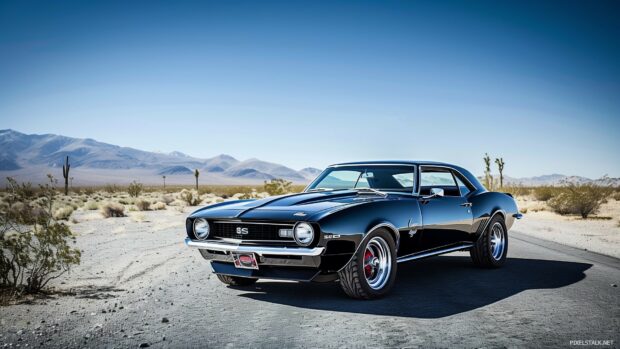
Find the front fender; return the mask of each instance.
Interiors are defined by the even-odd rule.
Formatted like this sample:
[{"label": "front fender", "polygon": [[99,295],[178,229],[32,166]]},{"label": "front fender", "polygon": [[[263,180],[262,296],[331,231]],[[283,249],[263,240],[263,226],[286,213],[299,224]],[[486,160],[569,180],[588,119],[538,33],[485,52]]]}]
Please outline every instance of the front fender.
[{"label": "front fender", "polygon": [[319,245],[326,247],[326,256],[338,253],[342,257],[330,262],[324,267],[331,270],[339,270],[350,260],[368,234],[374,230],[382,227],[388,229],[398,246],[400,239],[400,234],[421,226],[422,220],[418,200],[411,198],[378,200],[351,206],[325,215],[318,221],[322,234]]}]

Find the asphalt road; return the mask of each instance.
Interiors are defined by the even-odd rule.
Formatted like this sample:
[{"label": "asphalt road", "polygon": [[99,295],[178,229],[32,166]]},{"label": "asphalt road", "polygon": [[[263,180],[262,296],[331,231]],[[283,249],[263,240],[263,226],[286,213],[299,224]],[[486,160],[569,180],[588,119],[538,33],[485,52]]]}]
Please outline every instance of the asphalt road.
[{"label": "asphalt road", "polygon": [[620,284],[620,261],[615,259],[531,238],[514,232],[510,234],[509,258],[504,268],[495,270],[476,269],[466,253],[457,253],[399,265],[397,283],[388,298],[372,301],[349,300],[335,283],[326,284],[262,281],[249,288],[224,287],[210,272],[210,268],[197,252],[173,242],[183,234],[169,232],[161,248],[152,249],[168,264],[164,269],[146,262],[144,271],[128,277],[118,277],[108,286],[81,289],[73,295],[57,295],[23,304],[0,308],[2,325],[0,345],[60,347],[138,347],[142,342],[154,347],[263,347],[273,348],[310,347],[570,347],[572,341],[611,340],[609,347],[620,347],[620,288],[612,285]]}]

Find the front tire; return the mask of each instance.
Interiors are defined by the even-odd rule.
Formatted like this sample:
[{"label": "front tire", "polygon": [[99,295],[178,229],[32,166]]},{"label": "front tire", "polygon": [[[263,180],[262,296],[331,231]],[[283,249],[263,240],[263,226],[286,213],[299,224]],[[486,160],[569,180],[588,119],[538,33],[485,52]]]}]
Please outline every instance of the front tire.
[{"label": "front tire", "polygon": [[259,279],[232,276],[220,274],[216,274],[217,278],[222,282],[225,284],[232,286],[248,286],[254,284]]},{"label": "front tire", "polygon": [[390,291],[395,281],[397,265],[396,260],[396,249],[394,240],[390,234],[384,229],[380,229],[371,233],[363,242],[347,265],[338,272],[340,285],[344,292],[350,297],[357,299],[373,299],[382,297]]},{"label": "front tire", "polygon": [[485,230],[471,250],[470,253],[473,263],[477,266],[487,268],[497,268],[502,266],[505,262],[508,249],[508,236],[506,227],[501,216],[496,215],[490,222]]}]

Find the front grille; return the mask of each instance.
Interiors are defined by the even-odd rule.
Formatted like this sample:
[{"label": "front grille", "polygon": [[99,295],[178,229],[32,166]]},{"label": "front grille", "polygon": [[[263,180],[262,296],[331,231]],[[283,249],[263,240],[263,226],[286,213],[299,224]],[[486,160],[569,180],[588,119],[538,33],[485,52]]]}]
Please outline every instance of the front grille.
[{"label": "front grille", "polygon": [[[279,229],[293,229],[294,224],[281,224],[259,223],[216,221],[211,221],[211,236],[218,238],[222,238],[237,239],[246,241],[259,240],[266,240],[273,241],[290,242],[295,241],[291,238],[283,238],[279,236]],[[238,234],[237,232],[238,228],[248,232],[245,234]]]}]

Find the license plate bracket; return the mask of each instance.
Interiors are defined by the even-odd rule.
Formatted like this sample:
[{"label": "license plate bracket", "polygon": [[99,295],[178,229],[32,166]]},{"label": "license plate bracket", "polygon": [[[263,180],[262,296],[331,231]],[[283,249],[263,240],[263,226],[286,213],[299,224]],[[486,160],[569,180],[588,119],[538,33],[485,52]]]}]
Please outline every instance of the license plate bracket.
[{"label": "license plate bracket", "polygon": [[259,269],[256,257],[254,253],[232,253],[232,255],[235,267],[241,269],[252,269],[257,270]]}]

